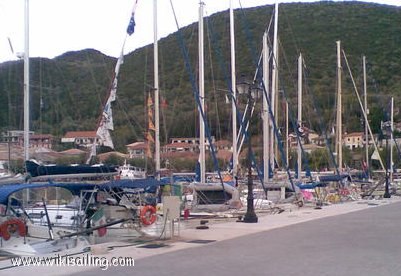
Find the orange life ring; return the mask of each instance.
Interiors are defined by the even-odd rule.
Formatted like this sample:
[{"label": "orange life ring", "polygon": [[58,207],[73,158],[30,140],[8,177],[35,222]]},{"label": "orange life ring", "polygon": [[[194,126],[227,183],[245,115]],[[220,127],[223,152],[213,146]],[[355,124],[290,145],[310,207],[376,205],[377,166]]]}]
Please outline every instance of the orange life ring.
[{"label": "orange life ring", "polygon": [[14,232],[18,231],[18,233],[21,237],[26,236],[27,232],[26,227],[23,221],[19,219],[15,218],[13,218],[6,221],[0,225],[0,236],[2,236],[4,240],[8,240]]},{"label": "orange life ring", "polygon": [[156,214],[156,210],[154,206],[150,205],[147,205],[143,207],[140,212],[140,219],[143,225],[150,225],[154,223],[155,222],[157,217]]}]

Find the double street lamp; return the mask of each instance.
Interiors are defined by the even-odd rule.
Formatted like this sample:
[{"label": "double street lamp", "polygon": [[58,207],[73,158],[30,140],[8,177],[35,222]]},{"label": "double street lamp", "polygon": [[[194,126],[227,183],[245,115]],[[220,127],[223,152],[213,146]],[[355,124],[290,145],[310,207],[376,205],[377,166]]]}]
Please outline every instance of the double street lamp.
[{"label": "double street lamp", "polygon": [[[247,138],[248,146],[248,156],[247,160],[248,172],[248,181],[247,210],[245,215],[242,222],[249,223],[258,223],[258,218],[255,212],[254,205],[253,185],[252,170],[252,152],[251,137],[249,129],[251,121],[252,113],[252,107],[254,104],[255,99],[257,99],[261,90],[258,86],[253,83],[245,82],[247,81],[243,81],[237,84],[238,94],[242,94],[247,95],[248,99],[248,105],[246,117],[249,125],[248,128],[248,134]],[[243,126],[244,131],[245,133],[245,126]]]}]

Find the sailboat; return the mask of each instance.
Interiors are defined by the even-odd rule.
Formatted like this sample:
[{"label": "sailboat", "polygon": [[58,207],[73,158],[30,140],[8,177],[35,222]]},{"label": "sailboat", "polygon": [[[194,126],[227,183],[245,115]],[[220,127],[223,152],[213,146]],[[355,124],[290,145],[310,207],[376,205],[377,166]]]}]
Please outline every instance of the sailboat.
[{"label": "sailboat", "polygon": [[[77,183],[55,183],[50,181],[45,183],[32,183],[25,185],[17,183],[1,187],[0,200],[0,250],[1,254],[33,255],[64,251],[65,249],[81,251],[88,247],[88,235],[101,229],[104,235],[106,227],[115,226],[114,233],[119,233],[113,237],[122,237],[120,230],[131,229],[141,234],[140,227],[153,224],[156,220],[156,210],[152,205],[156,204],[148,198],[143,196],[144,193],[155,194],[160,184],[156,179],[143,179],[133,180],[129,179],[97,184],[85,183],[81,181]],[[46,208],[45,200],[43,200],[44,213],[35,213],[41,206],[31,206],[30,211],[31,215],[23,208],[22,203],[25,199],[13,206],[14,200],[12,194],[21,191],[26,191],[28,196],[31,189],[58,188],[65,187],[80,199],[79,209],[72,207],[70,208],[75,214],[66,209],[61,210],[54,218],[52,212]],[[135,23],[133,18],[137,1],[135,3],[127,33],[132,34]],[[100,130],[103,134],[108,135],[107,122],[103,121]],[[101,190],[109,196],[102,199],[97,195]],[[56,225],[59,223],[64,224],[66,219],[71,223],[71,227],[63,228],[67,225]],[[55,170],[61,166],[48,166],[43,168]],[[115,91],[117,80],[115,77],[111,91]],[[74,168],[67,167],[75,172],[82,168],[82,165]],[[32,197],[27,196],[26,202],[30,203]],[[38,223],[45,218],[45,226]],[[26,11],[28,8],[28,0],[26,0]],[[105,111],[111,110],[109,104]],[[29,109],[25,101],[25,110]],[[29,157],[26,149],[26,161]],[[120,58],[117,63],[121,64]]]},{"label": "sailboat", "polygon": [[[236,208],[240,206],[240,201],[239,192],[236,187],[223,182],[220,172],[218,170],[220,182],[207,182],[206,178],[205,155],[205,144],[206,140],[205,129],[204,96],[204,62],[203,25],[204,3],[201,2],[199,9],[199,26],[198,24],[199,32],[199,93],[196,93],[199,115],[200,134],[199,137],[199,147],[200,151],[199,156],[199,171],[197,172],[199,175],[198,181],[191,183],[190,187],[193,191],[193,200],[191,206],[192,210],[199,210],[220,211],[232,207]],[[212,152],[214,151],[212,143],[210,146]]]},{"label": "sailboat", "polygon": [[94,141],[87,164],[76,164],[67,166],[61,165],[46,165],[34,160],[30,160],[26,159],[26,165],[28,176],[31,180],[64,179],[70,179],[75,178],[102,179],[110,177],[116,177],[120,179],[132,179],[145,178],[146,176],[144,169],[138,168],[128,164],[126,162],[121,166],[110,166],[101,164],[97,164],[89,166],[90,161],[96,154],[96,149],[98,145],[102,145],[114,149],[114,145],[111,136],[110,131],[114,130],[112,111],[112,104],[116,99],[118,79],[120,67],[123,63],[125,43],[128,37],[134,33],[135,25],[134,17],[138,2],[136,0],[132,9],[131,18],[127,29],[127,33],[115,66],[113,80],[99,120],[96,133],[97,137]]}]

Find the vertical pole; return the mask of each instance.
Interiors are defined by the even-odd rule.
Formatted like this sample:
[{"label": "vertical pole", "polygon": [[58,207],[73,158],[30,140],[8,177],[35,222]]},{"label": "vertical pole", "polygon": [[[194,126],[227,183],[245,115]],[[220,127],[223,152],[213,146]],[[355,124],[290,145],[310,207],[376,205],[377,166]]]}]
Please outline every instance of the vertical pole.
[{"label": "vertical pole", "polygon": [[389,192],[389,169],[388,171],[389,165],[389,158],[388,145],[389,131],[388,126],[385,126],[384,133],[385,131],[386,141],[386,163],[385,174],[386,172],[385,181],[386,179],[385,187],[385,191],[383,197],[384,198],[390,198],[391,196]]},{"label": "vertical pole", "polygon": [[155,164],[156,178],[160,181],[160,123],[159,116],[160,118],[159,111],[159,84],[158,61],[158,35],[157,12],[157,0],[154,0],[154,16],[153,14],[154,20],[154,80],[155,114]]},{"label": "vertical pole", "polygon": [[[275,7],[275,13],[274,18],[275,16],[274,25],[274,33],[273,48],[272,77],[272,85],[271,106],[273,115],[276,121],[277,121],[276,103],[277,99],[277,69],[278,71],[277,65],[278,55],[277,57],[278,51],[278,3],[276,0]],[[271,135],[270,140],[270,150],[271,148],[270,157],[270,161],[272,170],[274,171],[275,165],[275,145],[274,147],[275,142],[274,131],[272,130],[270,134]]]},{"label": "vertical pole", "polygon": [[263,179],[264,183],[267,183],[269,179],[269,139],[270,133],[269,129],[270,119],[268,103],[269,89],[269,55],[268,38],[268,34],[269,33],[265,32],[263,38],[263,78],[264,86],[266,91],[263,91],[263,104],[262,108],[263,108],[262,114],[263,122],[263,163],[264,175]]},{"label": "vertical pole", "polygon": [[366,169],[369,174],[369,155],[368,151],[369,147],[369,142],[368,123],[369,123],[367,117],[369,113],[369,111],[367,107],[367,86],[366,67],[366,58],[367,57],[363,56],[363,65],[364,93],[364,108],[366,116],[364,117],[365,121],[365,151]]},{"label": "vertical pole", "polygon": [[[253,185],[252,172],[252,152],[251,135],[249,131],[248,133],[248,156],[247,160],[248,172],[248,185],[247,206],[247,210],[243,220],[243,222],[248,223],[256,223],[258,222],[258,218],[255,212],[254,205]],[[252,93],[251,95],[252,88],[248,86],[248,93],[249,105],[253,104]],[[251,110],[249,107],[247,115],[249,126],[250,124],[252,114]]]},{"label": "vertical pole", "polygon": [[394,120],[394,99],[395,98],[391,97],[391,117],[390,134],[390,183],[392,183],[393,179],[393,138],[393,132],[394,128],[393,124]]},{"label": "vertical pole", "polygon": [[[204,47],[203,38],[204,40],[203,33],[203,9],[204,3],[200,1],[199,14],[199,90],[200,104],[201,102],[200,109],[204,110]],[[205,138],[204,121],[202,117],[201,112],[199,112],[200,134],[200,164],[201,184],[206,182],[205,176],[206,172],[205,167]]]},{"label": "vertical pole", "polygon": [[[298,126],[296,127],[302,128],[302,54],[300,53],[298,60],[298,115]],[[301,180],[302,178],[301,174],[302,170],[302,155],[301,144],[302,140],[300,136],[298,142],[298,147],[297,162],[298,166],[297,168],[298,180]]]},{"label": "vertical pole", "polygon": [[289,164],[289,129],[289,108],[288,103],[285,98],[285,119],[286,117],[285,124],[285,135],[286,144],[285,142],[286,148],[286,161],[285,159],[286,164]]},{"label": "vertical pole", "polygon": [[29,111],[30,101],[30,86],[29,79],[30,81],[29,74],[29,0],[25,0],[25,34],[24,67],[24,156],[25,160],[29,160],[29,139],[30,119],[29,121],[30,115]]},{"label": "vertical pole", "polygon": [[[29,0],[25,0],[25,29],[24,64],[24,155],[25,161],[29,160],[29,144],[30,116],[30,84],[29,61]],[[30,192],[28,188],[26,191],[26,202],[29,203],[30,199]]]},{"label": "vertical pole", "polygon": [[232,137],[233,159],[233,178],[237,177],[238,155],[237,148],[237,124],[236,101],[236,70],[235,49],[235,45],[234,18],[233,5],[232,0],[230,0],[230,34],[231,56],[231,73],[232,105]]},{"label": "vertical pole", "polygon": [[8,139],[8,172],[11,176],[12,173],[11,162],[11,136],[9,135],[7,139]]},{"label": "vertical pole", "polygon": [[341,174],[342,170],[342,119],[342,100],[341,71],[342,67],[341,66],[341,41],[337,41],[337,123],[336,148],[338,167],[338,168]]}]

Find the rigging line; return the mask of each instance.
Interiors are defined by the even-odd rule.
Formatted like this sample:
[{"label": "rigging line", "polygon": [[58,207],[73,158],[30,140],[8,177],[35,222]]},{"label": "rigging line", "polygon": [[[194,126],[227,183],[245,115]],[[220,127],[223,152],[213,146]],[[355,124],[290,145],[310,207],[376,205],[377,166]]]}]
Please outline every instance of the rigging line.
[{"label": "rigging line", "polygon": [[[212,40],[213,48],[215,52],[218,57],[219,64],[224,76],[228,90],[229,96],[234,103],[237,116],[236,115],[237,119],[239,126],[240,124],[240,131],[241,133],[242,123],[244,119],[243,116],[245,116],[246,112],[245,111],[242,115],[240,109],[238,108],[238,104],[237,100],[234,96],[232,85],[229,76],[228,78],[227,67],[222,56],[221,50],[216,41],[215,33],[214,33],[212,28],[209,28],[211,34]],[[233,137],[233,139],[235,139],[239,140],[239,136],[237,137]],[[208,25],[208,20],[207,23]],[[242,120],[240,119],[243,118]]]},{"label": "rigging line", "polygon": [[[109,86],[107,97],[104,98],[101,108],[100,116],[99,116],[96,129],[98,129],[100,126],[101,122],[103,118],[103,113],[104,107],[106,104],[108,100],[111,95],[114,85],[115,81],[117,81],[120,68],[120,65],[123,63],[124,51],[126,40],[128,36],[128,34],[126,34],[124,39],[123,44],[121,48],[120,55],[115,66],[115,68],[113,72],[113,76],[111,82]],[[139,0],[135,1],[137,2]]]},{"label": "rigging line", "polygon": [[[216,37],[216,33],[213,32],[213,28],[209,28],[211,36],[212,45],[215,53],[217,55],[220,67],[220,69],[223,73],[224,77],[228,90],[229,96],[232,101],[234,101],[235,109],[236,110],[238,123],[240,123],[240,119],[243,115],[240,111],[238,107],[238,103],[236,98],[234,96],[233,89],[237,89],[232,87],[231,83],[231,79],[228,75],[227,68],[227,66],[224,60],[221,49],[218,45]],[[208,24],[210,22],[206,21],[207,25]]]},{"label": "rigging line", "polygon": [[[354,87],[354,91],[358,99],[364,118],[365,122],[367,122],[368,121],[366,112],[364,109],[359,93],[355,82],[349,65],[347,57],[343,49],[342,52],[348,69],[348,71]],[[373,142],[374,147],[377,151],[378,153],[378,149],[373,135],[369,124],[367,124],[369,133],[371,135]],[[379,157],[379,161],[383,170],[385,171],[385,167],[380,156]]]},{"label": "rigging line", "polygon": [[[368,78],[371,79],[371,85],[372,83],[375,89],[376,95],[378,95],[380,90],[379,87],[378,81],[373,77]],[[373,70],[371,66],[370,67],[368,62],[367,67],[367,74],[372,73],[373,76]]]},{"label": "rigging line", "polygon": [[[276,121],[271,108],[271,103],[270,99],[267,94],[267,90],[264,82],[262,77],[260,73],[262,71],[260,67],[261,65],[260,63],[256,63],[256,69],[259,73],[260,74],[255,74],[255,80],[257,80],[262,86],[264,95],[265,95],[268,105],[268,111],[272,122],[273,130],[277,140],[277,142],[284,166],[286,170],[288,179],[290,181],[292,189],[295,191],[295,187],[291,174],[290,169],[287,163],[286,156],[284,152],[282,138],[277,127]],[[275,60],[277,57],[272,56]]]},{"label": "rigging line", "polygon": [[[144,118],[143,121],[143,129],[147,129],[148,123],[147,113],[148,111],[148,106],[147,102],[148,98],[147,79],[148,63],[148,49],[146,46],[145,53],[145,59],[144,64],[145,62],[143,73],[144,82],[143,83],[143,95],[144,99],[143,104],[144,102],[143,109]],[[146,132],[142,130],[141,132],[144,136],[145,140],[147,140],[147,133],[144,133]]]},{"label": "rigging line", "polygon": [[249,46],[251,53],[251,57],[253,60],[253,62],[257,69],[258,60],[257,62],[257,55],[255,51],[256,47],[254,43],[255,40],[252,39],[252,36],[250,32],[248,20],[247,22],[245,14],[243,7],[241,3],[241,0],[239,0],[239,3],[242,17],[241,17],[244,29],[245,29],[245,33]]},{"label": "rigging line", "polygon": [[[278,130],[277,125],[275,121],[275,117],[272,112],[271,106],[271,102],[269,97],[267,97],[267,90],[263,80],[260,73],[257,73],[255,75],[254,83],[256,79],[262,86],[264,94],[268,104],[268,111],[271,119],[274,132],[274,133],[276,137],[279,148],[279,150],[283,160],[284,166],[286,168],[287,176],[290,182],[292,188],[295,192],[295,187],[290,171],[289,167],[286,160],[281,136]],[[257,72],[261,72],[263,70],[259,67],[261,67],[261,63],[259,62],[256,69]]]},{"label": "rigging line", "polygon": [[[245,116],[248,113],[246,112],[242,115],[241,114],[237,115],[238,120],[242,119],[238,122],[240,126],[240,127],[237,140],[239,141],[241,138],[241,142],[237,144],[239,144],[238,152],[240,152],[245,139],[248,139],[247,134],[248,136],[248,131],[249,123],[248,121],[245,125],[246,120]],[[252,161],[255,166],[255,168],[257,171],[258,176],[262,184],[264,190],[266,191],[266,188],[264,186],[263,177],[260,171],[258,166],[256,166],[257,163],[255,157],[251,151],[251,153]],[[260,73],[259,70],[262,58],[262,53],[261,53],[256,65],[256,70],[253,81],[255,82],[255,81]],[[243,11],[241,3],[240,4],[242,13],[244,18],[246,33],[249,42],[249,30],[246,19],[244,11]],[[272,16],[268,25],[267,30],[269,30],[273,21],[273,17]],[[255,54],[251,56],[256,56],[256,54],[253,50],[255,49],[254,45],[250,46],[252,54]],[[252,118],[253,114],[255,106],[255,101],[254,103],[251,112],[251,116]],[[246,106],[246,110],[249,108],[249,100]],[[231,85],[229,82],[229,87],[231,87]],[[256,57],[255,62],[257,59]]]},{"label": "rigging line", "polygon": [[136,139],[138,139],[139,136],[133,123],[131,122],[134,122],[137,126],[138,129],[139,127],[139,132],[142,133],[143,133],[143,128],[141,124],[134,118],[136,117],[135,115],[129,116],[127,111],[126,113],[127,108],[123,105],[125,103],[122,101],[120,101],[117,97],[116,101],[118,105],[123,112],[122,112],[124,115],[127,121],[129,126],[130,126],[133,133]]},{"label": "rigging line", "polygon": [[[218,105],[217,100],[216,86],[215,81],[214,71],[212,59],[211,43],[209,26],[208,22],[210,17],[206,17],[206,26],[208,42],[208,51],[209,55],[210,69],[212,84],[213,97],[214,99],[216,115],[216,128],[215,126],[216,132],[216,136],[221,138],[221,132],[220,121]],[[212,127],[212,121],[211,116],[209,116],[210,121],[209,123]],[[211,96],[210,101],[212,98]]]},{"label": "rigging line", "polygon": [[[286,170],[287,176],[292,188],[294,192],[296,191],[295,187],[286,158],[286,155],[283,148],[283,144],[281,134],[280,134],[275,120],[275,116],[273,114],[271,107],[271,102],[269,97],[267,97],[267,90],[264,82],[260,75],[259,76],[259,82],[262,86],[265,96],[267,103],[269,115],[271,119],[271,121],[273,128],[274,133],[276,137],[278,146],[282,159],[282,161]],[[295,196],[297,200],[297,196],[295,195]]]},{"label": "rigging line", "polygon": [[195,79],[191,68],[190,61],[187,50],[185,46],[183,37],[180,29],[175,11],[172,0],[170,2],[174,17],[178,31],[177,30],[179,40],[187,71],[189,75],[193,93],[201,115],[205,126],[205,132],[207,135],[214,163],[215,169],[217,171],[223,190],[225,201],[226,199],[226,195],[223,181],[216,156],[216,154],[212,139],[211,140],[210,130],[207,123],[205,119],[205,115],[200,102],[198,89],[195,84]]},{"label": "rigging line", "polygon": [[[300,145],[301,151],[302,160],[307,168],[310,172],[309,162],[308,158],[305,152],[303,144],[301,140],[301,134],[299,128],[302,126],[298,126],[297,120],[296,120],[291,108],[288,108],[288,111],[291,125],[293,129],[296,134],[298,144]],[[281,47],[282,51],[282,54],[290,76],[290,79],[293,80],[293,84],[296,92],[297,83],[291,70],[289,70],[290,66],[286,55],[284,49],[282,45],[279,40],[280,49]],[[279,75],[279,83],[281,84],[281,88],[283,92],[283,96],[285,100],[289,107],[291,106],[291,103],[288,96],[287,95],[286,90],[283,84],[284,83],[282,75]],[[310,179],[312,182],[312,175],[310,175]],[[287,136],[286,142],[288,143],[288,138]],[[301,61],[304,63],[304,60]]]},{"label": "rigging line", "polygon": [[395,144],[397,151],[399,157],[401,157],[401,150],[395,137],[394,129],[393,131],[392,129],[393,136],[393,140]]},{"label": "rigging line", "polygon": [[[164,144],[167,144],[168,142],[168,136],[167,125],[165,105],[162,104],[162,108],[161,108],[160,112],[162,116],[162,123],[164,134]],[[159,89],[161,98],[164,99],[164,104],[168,103],[167,102],[167,96],[165,91],[167,91],[166,84],[166,82],[162,82],[163,89]],[[163,52],[159,50],[159,59],[163,60],[162,61],[160,64],[160,69],[161,75],[165,76],[164,58],[163,53]]]},{"label": "rigging line", "polygon": [[[104,103],[100,95],[102,94],[99,88],[100,88],[100,86],[96,80],[95,74],[94,73],[93,66],[88,66],[89,73],[93,83],[94,83],[94,91],[93,91],[97,97],[98,102],[97,105],[99,107],[99,111],[102,112],[104,104]],[[88,63],[90,63],[90,59],[89,55],[87,51],[85,51],[85,58]]]},{"label": "rigging line", "polygon": [[[242,132],[241,129],[244,128],[245,116],[247,112],[246,110],[242,115],[241,113],[239,107],[238,109],[238,104],[237,100],[234,96],[233,89],[230,79],[227,72],[227,67],[222,56],[220,47],[218,47],[216,41],[215,36],[212,30],[212,28],[210,28],[210,32],[212,36],[212,42],[214,46],[214,49],[218,57],[220,67],[223,72],[224,78],[226,82],[227,88],[228,86],[229,95],[232,101],[234,101],[235,108],[237,115],[238,124],[240,125],[240,133]],[[262,180],[262,178],[260,171],[256,165],[257,163],[254,155],[251,151],[251,155],[253,163],[257,171],[259,179]],[[232,138],[239,140],[240,134],[238,134],[238,136]],[[267,190],[265,189],[263,181],[261,181],[264,190]],[[247,104],[246,109],[247,110],[248,106]],[[232,161],[232,156],[231,159]]]},{"label": "rigging line", "polygon": [[[262,85],[263,91],[264,94],[268,104],[268,111],[272,122],[273,130],[277,140],[277,143],[279,147],[280,154],[281,154],[285,169],[286,169],[288,179],[289,179],[292,188],[295,192],[295,187],[290,171],[288,164],[286,159],[281,136],[278,130],[277,125],[275,121],[275,117],[272,112],[271,106],[271,102],[267,94],[267,90],[261,75],[260,72],[262,71],[260,67],[261,65],[257,60],[255,52],[252,48],[251,51],[254,55],[253,54],[253,59],[255,62],[256,71],[260,73],[256,74],[255,73],[255,77],[260,84]],[[249,29],[246,30],[248,30],[247,35],[249,39]],[[242,14],[243,13],[244,14],[243,10],[241,5]],[[278,57],[272,57],[275,59]]]},{"label": "rigging line", "polygon": [[40,133],[43,134],[43,96],[43,88],[42,84],[43,80],[43,67],[42,58],[40,58],[39,61],[39,92],[40,96],[39,111],[40,129]]},{"label": "rigging line", "polygon": [[330,158],[330,160],[335,169],[338,176],[340,176],[340,172],[339,172],[337,164],[332,151],[329,146],[329,140],[327,132],[323,126],[322,116],[320,116],[321,112],[319,112],[319,107],[316,102],[315,98],[313,96],[313,92],[312,92],[308,81],[309,77],[308,68],[306,67],[306,63],[305,64],[304,62],[303,73],[305,77],[306,91],[308,95],[312,96],[311,98],[314,111],[318,114],[317,118],[319,123],[319,127],[321,132],[325,139],[326,148],[329,154]]},{"label": "rigging line", "polygon": [[300,48],[299,45],[299,41],[298,36],[294,35],[294,32],[290,21],[289,18],[286,13],[285,10],[287,6],[286,5],[282,5],[280,10],[281,12],[281,17],[285,16],[284,17],[287,24],[286,26],[287,26],[291,35],[292,40],[293,40],[295,45],[294,46],[296,50],[298,53],[303,52]]},{"label": "rigging line", "polygon": [[[54,107],[52,108],[52,112],[55,115],[50,117],[55,118],[56,122],[56,124],[60,127],[57,131],[63,131],[61,122],[60,117],[60,112],[64,113],[64,109],[61,108],[61,105],[59,101],[59,95],[61,91],[61,90],[60,86],[55,85],[54,90],[56,98],[55,100],[54,97],[49,97],[50,101],[51,101],[55,104],[50,106]],[[63,82],[68,83],[66,78],[65,75],[65,71],[60,69],[59,63],[56,62],[52,60],[51,59],[50,64],[54,65],[55,69],[58,71]],[[73,102],[73,98],[75,98],[71,96],[71,88],[67,86],[68,95],[70,102]],[[61,117],[65,118],[71,116],[70,114],[65,113],[65,114],[61,114],[62,116]],[[60,133],[60,135],[64,135],[64,133]],[[50,76],[50,73],[46,75]],[[49,79],[49,82],[53,81]]]},{"label": "rigging line", "polygon": [[[177,124],[175,123],[176,121],[176,117],[174,116],[168,116],[166,125],[167,125],[171,126],[167,129],[167,136],[172,136],[176,135]],[[174,114],[178,114],[177,108],[176,108],[182,100],[180,93],[174,93],[175,97],[171,100],[172,104],[172,108],[170,108],[170,115],[172,110],[174,112]],[[186,72],[185,63],[181,70],[182,71],[177,74],[181,77],[177,78],[177,86],[176,90],[181,87],[184,82],[186,74],[184,73]],[[195,37],[195,26],[188,26],[187,28],[191,31],[188,40],[192,42],[194,35]],[[186,124],[186,127],[185,132],[190,128]],[[178,44],[175,48],[179,48],[180,46],[178,42],[177,40],[177,44]],[[188,88],[184,86],[184,91]],[[181,130],[180,135],[182,135],[182,131]],[[162,50],[162,47],[158,48]],[[179,126],[180,128],[183,126]]]},{"label": "rigging line", "polygon": [[[303,146],[301,140],[301,134],[298,127],[297,128],[297,123],[293,114],[292,109],[288,108],[289,117],[291,122],[291,124],[296,134],[298,145],[299,143],[301,150],[302,154],[302,159],[304,162],[306,167],[310,170],[309,163]],[[288,97],[287,96],[286,90],[284,86],[282,84],[281,86],[282,92],[286,103],[290,105],[290,102]],[[283,80],[282,75],[279,75],[279,83],[284,84]],[[309,179],[313,180],[311,174]],[[287,144],[288,142],[288,137],[286,140]],[[288,163],[288,160],[286,160],[286,163]],[[289,164],[286,165],[289,166]]]}]

